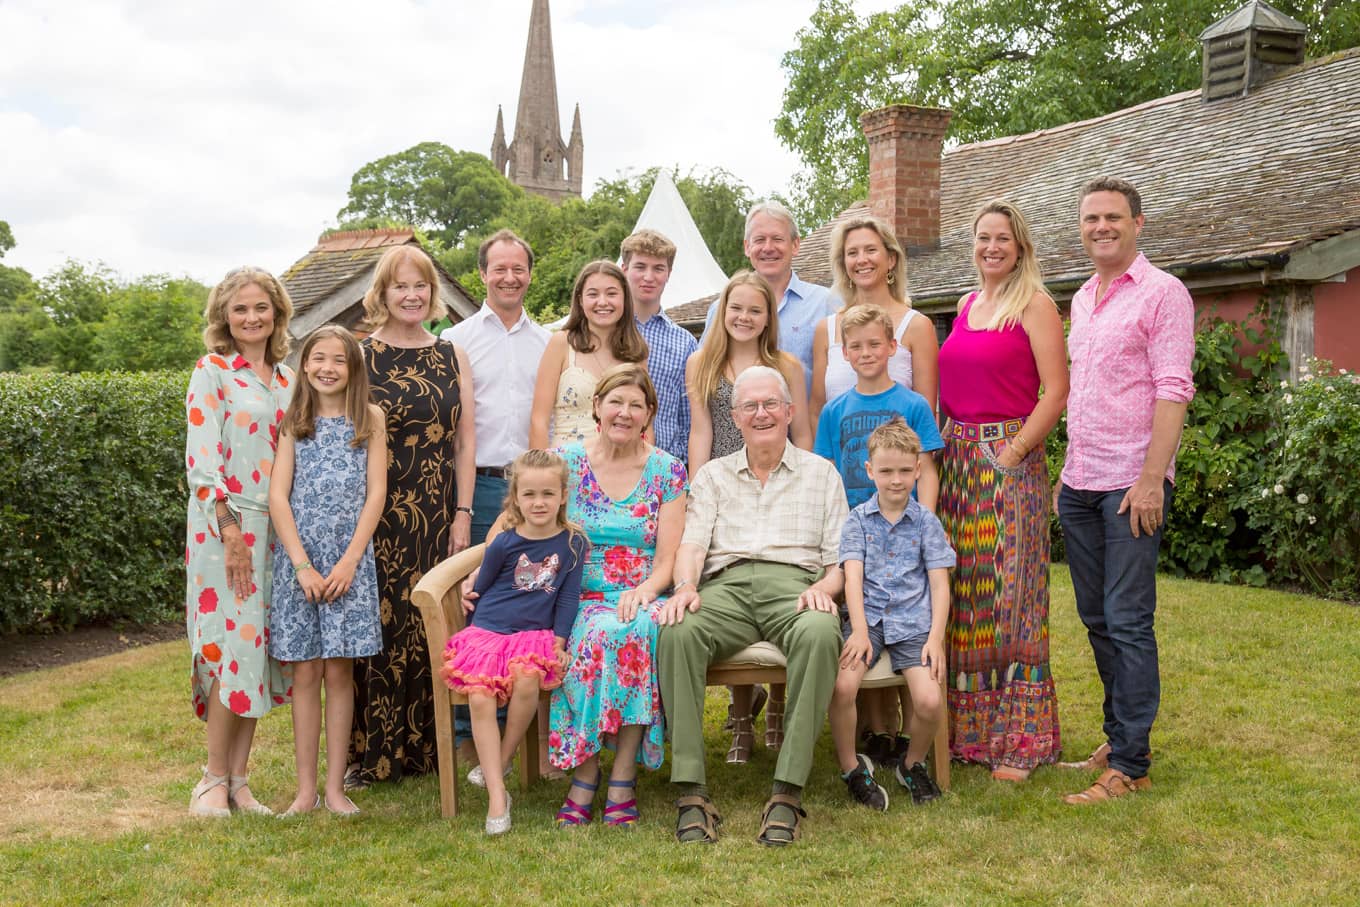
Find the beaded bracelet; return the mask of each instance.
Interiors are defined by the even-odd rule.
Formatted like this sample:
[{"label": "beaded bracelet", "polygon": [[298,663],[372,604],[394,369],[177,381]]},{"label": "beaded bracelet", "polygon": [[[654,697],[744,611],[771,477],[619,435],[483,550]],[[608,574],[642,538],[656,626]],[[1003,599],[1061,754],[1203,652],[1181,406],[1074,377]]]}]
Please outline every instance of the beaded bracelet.
[{"label": "beaded bracelet", "polygon": [[224,532],[228,526],[240,526],[236,517],[229,509],[224,514],[218,515],[217,519],[219,534]]},{"label": "beaded bracelet", "polygon": [[1013,443],[1020,445],[1022,453],[1027,453],[1030,449],[1030,445],[1021,434],[1017,433],[1013,439]]},{"label": "beaded bracelet", "polygon": [[310,569],[314,570],[315,569],[310,560],[304,560],[304,561],[294,565],[294,569],[295,575],[299,574],[304,571]]}]

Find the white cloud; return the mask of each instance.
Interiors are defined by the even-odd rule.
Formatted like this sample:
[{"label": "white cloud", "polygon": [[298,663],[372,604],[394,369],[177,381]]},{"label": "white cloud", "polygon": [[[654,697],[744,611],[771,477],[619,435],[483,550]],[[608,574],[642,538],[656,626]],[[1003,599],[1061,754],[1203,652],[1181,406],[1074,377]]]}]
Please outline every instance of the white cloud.
[{"label": "white cloud", "polygon": [[[211,283],[229,268],[246,261],[280,271],[305,252],[344,204],[350,177],[362,164],[426,140],[487,153],[499,103],[512,131],[530,3],[427,2],[239,2],[228,6],[130,0],[2,0],[0,9],[0,218],[9,221],[19,244],[4,261],[42,275],[69,257],[104,261],[126,275],[169,271]],[[799,164],[772,134],[785,82],[778,62],[815,6],[814,0],[709,0],[640,6],[633,0],[558,0],[551,11],[564,134],[579,101],[585,135],[585,184],[656,165],[727,169],[760,194],[785,188]]]}]

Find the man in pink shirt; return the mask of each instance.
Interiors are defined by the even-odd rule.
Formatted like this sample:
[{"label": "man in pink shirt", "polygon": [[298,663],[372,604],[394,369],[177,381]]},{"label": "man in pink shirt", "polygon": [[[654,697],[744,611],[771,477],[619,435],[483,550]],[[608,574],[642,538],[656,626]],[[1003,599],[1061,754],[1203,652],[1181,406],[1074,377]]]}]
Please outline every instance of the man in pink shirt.
[{"label": "man in pink shirt", "polygon": [[1128,181],[1101,177],[1082,188],[1080,226],[1083,245],[1097,272],[1072,298],[1069,346],[1071,385],[1068,401],[1068,449],[1057,503],[1080,617],[1085,624],[1104,689],[1104,731],[1107,741],[1083,765],[1103,771],[1090,788],[1063,798],[1070,804],[1097,803],[1150,787],[1150,731],[1159,706],[1160,690],[1154,622],[1158,550],[1171,497],[1175,458],[1189,402],[1193,397],[1194,309],[1190,295],[1180,280],[1152,266],[1136,247],[1144,222],[1139,194]]}]

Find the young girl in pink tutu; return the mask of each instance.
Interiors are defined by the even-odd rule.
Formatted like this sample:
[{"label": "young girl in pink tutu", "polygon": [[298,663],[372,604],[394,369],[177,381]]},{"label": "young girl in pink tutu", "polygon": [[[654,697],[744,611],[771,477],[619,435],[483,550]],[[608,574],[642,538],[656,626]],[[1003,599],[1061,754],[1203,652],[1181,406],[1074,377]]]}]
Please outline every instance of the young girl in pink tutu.
[{"label": "young girl in pink tutu", "polygon": [[[477,597],[468,625],[448,641],[442,675],[451,688],[468,697],[473,737],[488,794],[486,834],[502,834],[510,829],[510,799],[503,779],[537,706],[540,691],[560,687],[568,662],[565,646],[577,613],[582,569],[590,543],[566,519],[567,466],[559,456],[544,450],[529,450],[515,459],[509,484],[503,531],[489,542],[474,587]],[[496,716],[497,706],[508,704],[504,736],[500,735]]]}]

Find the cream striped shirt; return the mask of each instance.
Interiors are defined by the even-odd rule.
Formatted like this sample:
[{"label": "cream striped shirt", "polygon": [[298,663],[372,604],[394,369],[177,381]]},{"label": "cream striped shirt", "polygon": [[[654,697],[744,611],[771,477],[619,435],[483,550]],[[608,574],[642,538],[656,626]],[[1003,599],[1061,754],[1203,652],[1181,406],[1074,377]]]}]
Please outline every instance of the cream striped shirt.
[{"label": "cream striped shirt", "polygon": [[706,551],[703,575],[706,579],[736,561],[746,559],[792,564],[817,573],[839,563],[839,543],[849,508],[840,476],[829,461],[789,444],[763,487],[749,466],[745,447],[730,455],[707,462],[692,479],[683,542]]}]

